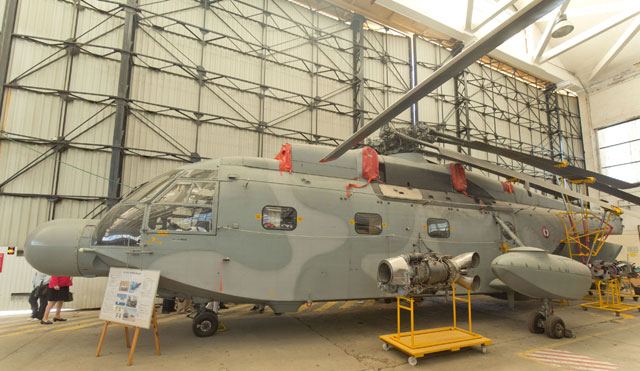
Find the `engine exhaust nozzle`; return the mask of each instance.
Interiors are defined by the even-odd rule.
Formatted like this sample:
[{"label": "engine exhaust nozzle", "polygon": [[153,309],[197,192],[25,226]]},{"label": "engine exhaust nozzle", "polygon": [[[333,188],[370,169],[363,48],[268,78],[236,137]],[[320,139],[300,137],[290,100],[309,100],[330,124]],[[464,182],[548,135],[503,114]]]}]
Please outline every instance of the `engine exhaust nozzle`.
[{"label": "engine exhaust nozzle", "polygon": [[478,289],[479,289],[481,281],[479,276],[477,275],[476,275],[472,277],[470,276],[461,276],[454,282],[457,284],[469,290],[474,291]]},{"label": "engine exhaust nozzle", "polygon": [[480,259],[478,252],[469,252],[467,253],[461,254],[451,259],[454,262],[459,266],[459,269],[475,268],[479,265]]}]

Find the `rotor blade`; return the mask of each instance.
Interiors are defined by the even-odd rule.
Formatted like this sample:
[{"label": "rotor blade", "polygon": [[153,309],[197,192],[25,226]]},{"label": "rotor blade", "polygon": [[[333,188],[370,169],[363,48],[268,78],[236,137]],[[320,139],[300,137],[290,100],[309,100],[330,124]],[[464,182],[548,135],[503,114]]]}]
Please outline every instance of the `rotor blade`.
[{"label": "rotor blade", "polygon": [[502,167],[484,160],[474,158],[470,156],[436,146],[430,143],[422,141],[396,131],[395,133],[401,137],[416,142],[429,148],[429,150],[423,152],[449,160],[455,161],[464,164],[501,176],[508,178],[516,178],[523,183],[531,185],[532,187],[558,195],[566,195],[572,198],[588,202],[593,206],[600,207],[611,210],[612,205],[590,196],[556,185],[535,177],[527,175],[517,171]]},{"label": "rotor blade", "polygon": [[325,162],[334,160],[338,158],[351,148],[373,133],[383,125],[407,109],[413,104],[436,89],[465,68],[500,45],[511,37],[539,19],[567,0],[535,0],[483,37],[470,45],[443,65],[426,79],[404,95],[337,147],[320,161]]},{"label": "rotor blade", "polygon": [[[429,130],[428,134],[437,138],[442,138],[446,140],[439,140],[439,141],[466,147],[486,152],[492,153],[524,163],[571,180],[584,179],[591,177],[596,179],[596,182],[611,187],[625,189],[637,187],[637,183],[633,184],[620,180],[595,172],[569,165],[559,167],[557,162],[550,159],[543,158],[504,148],[497,147],[489,144],[478,141],[469,141],[433,130]],[[595,186],[591,185],[592,188],[599,189]]]}]

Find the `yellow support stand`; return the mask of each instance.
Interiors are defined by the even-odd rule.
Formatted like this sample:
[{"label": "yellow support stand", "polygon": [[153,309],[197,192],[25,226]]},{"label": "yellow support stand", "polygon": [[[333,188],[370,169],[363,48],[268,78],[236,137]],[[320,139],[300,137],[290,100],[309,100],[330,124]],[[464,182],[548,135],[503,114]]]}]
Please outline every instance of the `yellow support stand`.
[{"label": "yellow support stand", "polygon": [[[476,345],[481,345],[481,352],[485,354],[487,345],[491,344],[491,340],[480,335],[472,332],[471,311],[471,302],[470,291],[467,289],[467,299],[460,298],[456,297],[455,288],[455,283],[452,290],[453,292],[453,327],[445,327],[419,331],[415,331],[414,326],[414,298],[397,297],[397,332],[393,334],[381,335],[380,338],[384,343],[382,348],[389,351],[392,347],[396,348],[409,356],[408,363],[414,367],[417,363],[417,358],[422,357],[427,354],[444,351],[458,351],[462,348],[468,347]],[[465,330],[457,327],[456,301],[466,302],[468,304],[469,322],[469,330]],[[401,310],[406,310],[410,312],[411,332],[401,332]]]},{"label": "yellow support stand", "polygon": [[[590,308],[611,311],[615,312],[617,317],[622,312],[637,309],[640,311],[640,305],[622,303],[621,290],[621,282],[619,278],[614,279],[604,280],[594,280],[599,301],[597,301],[581,304],[584,310],[588,310]],[[605,288],[603,291],[601,288],[604,283]]]},{"label": "yellow support stand", "polygon": [[[104,327],[101,335],[96,353],[96,357],[99,357],[106,333],[107,329],[110,324],[121,326],[123,326],[125,331],[126,343],[127,348],[131,348],[128,358],[127,363],[128,367],[132,364],[132,360],[135,350],[140,330],[140,327],[130,326],[122,324],[109,321],[105,321]],[[152,322],[154,333],[156,349],[157,354],[160,355],[160,351],[158,331],[157,318],[155,310],[152,313]],[[132,343],[130,343],[129,332],[129,328],[135,329],[133,338]]]}]

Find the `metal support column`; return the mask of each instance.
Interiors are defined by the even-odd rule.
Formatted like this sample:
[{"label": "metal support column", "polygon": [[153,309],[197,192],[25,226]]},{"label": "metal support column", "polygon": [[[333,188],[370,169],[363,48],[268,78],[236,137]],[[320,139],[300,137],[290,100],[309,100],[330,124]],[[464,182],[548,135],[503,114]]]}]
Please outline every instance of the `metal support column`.
[{"label": "metal support column", "polygon": [[110,170],[107,205],[110,207],[114,205],[120,197],[123,159],[123,146],[125,138],[128,109],[128,101],[130,90],[130,84],[133,62],[132,60],[133,56],[135,33],[137,22],[136,12],[139,4],[139,0],[128,0],[125,10],[126,13],[124,27],[123,44],[121,52],[121,57],[118,87],[118,95],[116,101],[116,112],[113,136],[113,143]]},{"label": "metal support column", "polygon": [[[417,39],[418,35],[414,34],[410,37],[410,53],[409,57],[410,65],[410,89],[413,89],[417,84]],[[414,103],[411,108],[411,125],[412,123],[414,134],[418,121],[418,114],[417,105],[418,104]]]},{"label": "metal support column", "polygon": [[549,141],[549,147],[550,151],[549,158],[559,163],[565,160],[564,159],[562,137],[562,131],[560,125],[560,119],[558,109],[558,95],[555,86],[551,86],[544,91],[545,96],[547,120],[547,133]]},{"label": "metal support column", "polygon": [[264,132],[267,126],[265,117],[265,111],[266,73],[267,64],[266,59],[268,50],[267,41],[267,24],[269,16],[268,9],[268,0],[263,0],[263,11],[260,24],[261,26],[261,34],[260,43],[261,47],[260,56],[260,75],[259,98],[259,124],[257,129],[258,135],[258,141],[257,156],[261,158],[264,154]]},{"label": "metal support column", "polygon": [[[467,79],[467,68],[454,77],[455,112],[456,126],[456,136],[459,138],[463,138],[468,141],[470,140],[470,136],[471,124],[469,118],[469,101]],[[464,47],[463,43],[460,42],[452,48],[451,57],[454,57],[461,52]],[[471,155],[471,149],[467,147],[464,151],[462,146],[457,146],[457,151],[460,153],[466,153],[467,155]]]},{"label": "metal support column", "polygon": [[0,105],[0,114],[4,116],[3,108],[4,110],[4,98],[5,86],[7,78],[13,33],[15,25],[18,4],[18,0],[7,0],[2,24],[2,31],[0,49],[0,80],[2,88],[2,101]]},{"label": "metal support column", "polygon": [[364,75],[363,71],[364,65],[364,36],[363,25],[366,20],[362,15],[355,14],[351,21],[351,27],[353,34],[353,108],[354,112],[353,117],[353,132],[364,126]]}]

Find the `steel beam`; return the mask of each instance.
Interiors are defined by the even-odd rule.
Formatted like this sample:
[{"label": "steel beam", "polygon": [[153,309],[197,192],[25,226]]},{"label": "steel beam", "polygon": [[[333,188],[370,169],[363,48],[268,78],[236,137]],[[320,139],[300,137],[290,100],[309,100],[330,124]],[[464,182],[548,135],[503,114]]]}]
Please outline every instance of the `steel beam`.
[{"label": "steel beam", "polygon": [[640,30],[640,17],[636,17],[636,18],[633,22],[625,31],[607,53],[601,60],[593,70],[589,78],[590,82],[605,68],[619,53],[628,43]]},{"label": "steel beam", "polygon": [[472,27],[471,31],[474,32],[478,31],[481,28],[496,17],[505,10],[516,2],[518,0],[506,0],[501,3],[497,5],[494,12],[484,20],[477,25]]},{"label": "steel beam", "polygon": [[465,31],[469,32],[472,28],[472,20],[474,5],[474,0],[468,0],[467,5],[466,14]]},{"label": "steel beam", "polygon": [[563,5],[559,7],[556,11],[552,12],[553,16],[547,25],[537,45],[534,58],[534,62],[537,63],[539,62],[541,58],[543,53],[546,49],[550,40],[553,28],[559,15],[565,12],[566,9],[570,3],[570,0],[567,0]]},{"label": "steel beam", "polygon": [[550,158],[558,163],[560,163],[565,160],[563,152],[563,147],[560,123],[559,121],[558,102],[558,97],[556,89],[550,88],[545,91],[546,110],[548,126],[548,137],[550,145]]},{"label": "steel beam", "polygon": [[330,161],[336,159],[395,117],[404,111],[417,101],[427,95],[474,62],[500,45],[505,41],[564,2],[566,0],[535,0],[513,16],[479,40],[473,43],[456,56],[450,60],[417,86],[396,101],[366,125],[327,155],[320,161]]},{"label": "steel beam", "polygon": [[364,34],[363,25],[366,20],[362,15],[355,14],[351,22],[351,26],[353,37],[353,63],[353,80],[352,84],[353,90],[353,131],[354,133],[362,127],[364,126],[364,70]]},{"label": "steel beam", "polygon": [[0,80],[2,88],[2,101],[0,105],[0,116],[1,116],[7,113],[3,112],[4,106],[4,94],[10,60],[10,56],[12,41],[12,37],[14,32],[16,16],[17,14],[18,0],[6,0],[4,15],[2,25],[2,33],[0,43]]},{"label": "steel beam", "polygon": [[135,32],[137,24],[137,17],[136,12],[139,4],[139,0],[128,0],[127,4],[124,8],[126,13],[124,27],[119,75],[118,88],[116,103],[116,112],[113,135],[112,148],[112,154],[110,164],[110,169],[107,206],[111,207],[117,202],[120,196],[121,188],[123,157],[123,150],[129,105],[128,100],[130,91],[131,73],[133,64],[132,55],[134,48]]}]

